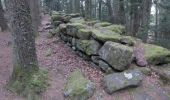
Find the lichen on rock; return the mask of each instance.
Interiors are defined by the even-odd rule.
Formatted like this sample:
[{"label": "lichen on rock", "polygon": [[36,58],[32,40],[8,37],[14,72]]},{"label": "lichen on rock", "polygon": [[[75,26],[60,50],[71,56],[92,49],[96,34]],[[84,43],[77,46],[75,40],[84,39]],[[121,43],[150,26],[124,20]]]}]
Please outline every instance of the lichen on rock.
[{"label": "lichen on rock", "polygon": [[64,92],[65,100],[86,100],[92,96],[93,96],[95,90],[95,86],[92,82],[85,78],[84,77],[80,70],[76,69],[78,70],[76,70],[70,74],[66,84],[65,87]]},{"label": "lichen on rock", "polygon": [[150,44],[144,44],[145,53],[145,57],[148,63],[151,64],[157,64],[170,63],[170,51],[167,49],[156,45]]}]

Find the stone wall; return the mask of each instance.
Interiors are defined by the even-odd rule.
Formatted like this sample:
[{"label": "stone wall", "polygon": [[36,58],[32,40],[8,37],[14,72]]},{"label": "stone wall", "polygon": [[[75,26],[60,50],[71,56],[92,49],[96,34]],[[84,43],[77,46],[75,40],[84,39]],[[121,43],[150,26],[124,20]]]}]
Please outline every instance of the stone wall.
[{"label": "stone wall", "polygon": [[89,61],[91,61],[98,66],[99,69],[106,73],[111,73],[114,71],[122,71],[127,70],[130,66],[132,64],[136,64],[139,66],[155,65],[160,64],[169,63],[170,61],[170,52],[169,50],[162,47],[151,44],[147,44],[143,43],[140,39],[129,36],[125,36],[125,30],[124,26],[120,25],[114,25],[110,23],[106,22],[92,21],[86,21],[77,14],[73,14],[69,15],[53,12],[51,16],[52,16],[52,24],[54,25],[54,29],[51,31],[52,35],[58,34],[58,36],[74,50],[80,56]]}]

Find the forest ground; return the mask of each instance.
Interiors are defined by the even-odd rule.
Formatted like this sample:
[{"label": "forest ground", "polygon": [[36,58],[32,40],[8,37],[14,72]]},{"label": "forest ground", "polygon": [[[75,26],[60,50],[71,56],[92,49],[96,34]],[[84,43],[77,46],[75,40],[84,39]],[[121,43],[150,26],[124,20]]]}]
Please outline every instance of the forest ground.
[{"label": "forest ground", "polygon": [[[36,42],[37,53],[39,62],[39,66],[48,70],[49,72],[49,81],[50,85],[47,90],[47,91],[44,92],[42,96],[42,100],[64,100],[62,93],[63,93],[64,83],[65,85],[68,76],[70,72],[77,68],[81,69],[82,71],[85,75],[85,77],[89,79],[96,84],[96,92],[92,98],[89,100],[135,100],[134,97],[139,94],[134,95],[131,91],[127,90],[119,91],[111,95],[106,94],[103,90],[100,83],[103,76],[103,74],[99,71],[93,68],[95,67],[95,66],[86,61],[81,58],[68,46],[57,37],[51,38],[52,39],[47,38],[48,31],[44,30],[43,29],[43,28],[49,21],[50,20],[48,15],[44,15],[42,19],[42,25],[40,28],[41,31],[39,36],[37,37]],[[16,95],[7,90],[6,91],[5,85],[9,78],[12,72],[12,51],[11,36],[10,32],[0,32],[0,100],[23,100],[23,98]],[[139,99],[135,99],[138,100],[143,100],[145,99],[140,99],[141,96],[150,97],[151,97],[155,100],[168,100],[164,94],[165,91],[170,93],[170,89],[166,87],[166,91],[164,89],[164,87],[160,87],[158,77],[154,74],[150,76],[146,77],[142,83],[143,83],[140,88],[139,86],[140,94]],[[51,54],[52,55],[47,56],[46,54],[49,50],[50,48]],[[149,89],[148,91],[148,87],[154,87],[154,89]],[[149,99],[147,100],[151,100],[153,99]]]}]

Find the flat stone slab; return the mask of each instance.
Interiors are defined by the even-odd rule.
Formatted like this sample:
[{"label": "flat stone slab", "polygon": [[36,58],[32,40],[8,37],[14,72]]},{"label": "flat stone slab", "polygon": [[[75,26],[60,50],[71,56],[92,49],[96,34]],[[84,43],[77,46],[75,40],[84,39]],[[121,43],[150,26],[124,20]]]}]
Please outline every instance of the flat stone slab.
[{"label": "flat stone slab", "polygon": [[122,36],[119,34],[106,29],[97,29],[99,30],[95,29],[92,29],[92,37],[96,39],[97,40],[101,41],[102,42],[111,41],[116,42],[120,42],[120,40]]},{"label": "flat stone slab", "polygon": [[130,63],[131,64],[133,57],[133,50],[132,48],[118,43],[110,42],[106,42],[104,45],[99,51],[100,58],[104,60],[111,65],[114,69],[118,70],[122,70],[120,71],[127,69],[127,67]]},{"label": "flat stone slab", "polygon": [[114,93],[116,91],[129,87],[134,87],[139,85],[143,78],[143,74],[137,69],[133,69],[135,70],[130,70],[123,72],[119,73],[115,73],[108,75],[104,76],[103,81],[103,86],[105,91],[110,94]]}]

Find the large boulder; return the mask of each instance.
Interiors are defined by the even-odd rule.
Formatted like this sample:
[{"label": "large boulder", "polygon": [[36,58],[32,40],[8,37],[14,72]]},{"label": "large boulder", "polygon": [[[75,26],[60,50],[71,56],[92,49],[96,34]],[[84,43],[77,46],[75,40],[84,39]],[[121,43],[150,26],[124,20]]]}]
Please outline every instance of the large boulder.
[{"label": "large boulder", "polygon": [[125,27],[121,25],[112,25],[105,27],[105,28],[112,31],[116,33],[122,34],[125,33]]},{"label": "large boulder", "polygon": [[80,23],[68,23],[67,26],[67,34],[71,36],[76,37],[76,33],[77,34],[79,29],[85,28],[85,25],[84,25]]},{"label": "large boulder", "polygon": [[108,43],[107,41],[104,45],[99,51],[100,58],[104,60],[110,64],[114,69],[122,71],[123,70],[127,69],[127,66],[130,65],[133,59],[133,50],[132,48],[121,44],[108,41]]},{"label": "large boulder", "polygon": [[97,41],[93,40],[78,40],[76,44],[77,49],[87,54],[88,55],[98,55],[98,50],[99,50],[101,46]]},{"label": "large boulder", "polygon": [[92,82],[85,78],[84,77],[81,72],[80,70],[75,70],[77,71],[72,72],[69,77],[66,85],[64,91],[65,100],[86,100],[92,96],[93,96],[95,88],[95,86]]},{"label": "large boulder", "polygon": [[106,29],[100,29],[96,30],[98,29],[93,29],[92,32],[92,36],[93,38],[102,42],[111,41],[116,42],[120,42],[120,40],[122,36],[119,34]]},{"label": "large boulder", "polygon": [[104,76],[103,81],[103,86],[105,91],[110,94],[114,93],[116,91],[129,87],[133,87],[138,86],[141,82],[143,78],[143,75],[139,70],[135,69],[134,70],[130,70],[123,72],[119,73],[115,73],[108,75]]},{"label": "large boulder", "polygon": [[79,29],[77,35],[78,38],[81,39],[86,40],[90,39],[90,37],[92,33],[89,29]]},{"label": "large boulder", "polygon": [[159,64],[170,63],[170,51],[168,49],[158,46],[151,44],[144,44],[145,56],[146,59],[149,64]]}]

